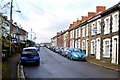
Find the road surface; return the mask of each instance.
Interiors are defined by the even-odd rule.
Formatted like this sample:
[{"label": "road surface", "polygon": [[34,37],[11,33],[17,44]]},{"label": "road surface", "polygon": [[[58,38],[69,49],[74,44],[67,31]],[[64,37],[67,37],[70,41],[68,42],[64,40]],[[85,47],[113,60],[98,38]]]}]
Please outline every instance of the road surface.
[{"label": "road surface", "polygon": [[87,62],[77,61],[73,61],[66,58],[44,47],[41,47],[40,51],[39,54],[40,52],[41,61],[40,66],[31,65],[27,66],[29,65],[24,65],[24,70],[26,78],[118,78],[120,73],[117,73],[119,72],[113,70],[107,69],[103,67],[98,66]]}]

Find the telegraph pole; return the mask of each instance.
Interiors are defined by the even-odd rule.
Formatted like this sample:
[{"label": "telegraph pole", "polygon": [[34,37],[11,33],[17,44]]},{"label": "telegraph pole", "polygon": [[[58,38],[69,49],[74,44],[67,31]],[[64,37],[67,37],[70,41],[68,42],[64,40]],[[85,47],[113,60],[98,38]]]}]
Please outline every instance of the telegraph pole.
[{"label": "telegraph pole", "polygon": [[32,27],[31,29],[31,42],[32,40]]},{"label": "telegraph pole", "polygon": [[12,12],[13,4],[13,0],[11,0],[10,13],[10,37],[9,35],[10,43],[10,55],[11,53],[11,34],[12,22]]}]

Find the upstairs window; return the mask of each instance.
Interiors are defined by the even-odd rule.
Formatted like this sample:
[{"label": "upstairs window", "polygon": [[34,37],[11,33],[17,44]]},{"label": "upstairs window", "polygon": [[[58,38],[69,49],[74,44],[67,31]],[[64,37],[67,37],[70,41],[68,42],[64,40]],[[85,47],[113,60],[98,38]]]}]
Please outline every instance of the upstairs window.
[{"label": "upstairs window", "polygon": [[75,30],[76,34],[76,36],[74,37],[78,38],[79,36],[79,28]]},{"label": "upstairs window", "polygon": [[104,34],[109,34],[110,32],[110,17],[111,16],[107,17],[104,19],[105,25],[104,30]]},{"label": "upstairs window", "polygon": [[97,21],[97,34],[101,33],[101,19],[100,19],[98,20]]},{"label": "upstairs window", "polygon": [[83,26],[82,29],[82,37],[85,37],[85,26]]},{"label": "upstairs window", "polygon": [[95,35],[95,31],[97,27],[96,24],[96,22],[93,22],[92,25],[91,31],[91,35]]},{"label": "upstairs window", "polygon": [[86,28],[86,36],[88,36],[89,32],[89,28],[87,23]]},{"label": "upstairs window", "polygon": [[79,36],[79,27],[77,30],[77,39]]},{"label": "upstairs window", "polygon": [[114,32],[118,31],[119,25],[119,16],[118,12],[117,12],[113,14],[112,17],[112,32]]},{"label": "upstairs window", "polygon": [[74,38],[74,30],[73,30],[71,31],[70,32],[70,38]]},{"label": "upstairs window", "polygon": [[79,32],[78,36],[81,37],[81,27],[79,27]]}]

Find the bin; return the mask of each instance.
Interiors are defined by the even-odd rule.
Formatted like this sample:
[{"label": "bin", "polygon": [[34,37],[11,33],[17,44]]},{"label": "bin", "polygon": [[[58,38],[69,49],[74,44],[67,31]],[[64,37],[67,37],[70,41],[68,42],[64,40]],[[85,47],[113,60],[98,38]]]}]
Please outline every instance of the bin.
[{"label": "bin", "polygon": [[86,50],[82,50],[85,54],[86,54]]},{"label": "bin", "polygon": [[7,50],[2,50],[2,60],[7,60],[8,54],[9,51]]}]

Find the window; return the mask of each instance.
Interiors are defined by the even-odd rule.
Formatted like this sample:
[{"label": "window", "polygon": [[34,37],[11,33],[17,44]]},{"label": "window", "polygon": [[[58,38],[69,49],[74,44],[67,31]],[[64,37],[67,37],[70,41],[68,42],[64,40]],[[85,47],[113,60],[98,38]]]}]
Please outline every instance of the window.
[{"label": "window", "polygon": [[72,31],[70,31],[70,38],[72,38]]},{"label": "window", "polygon": [[104,19],[105,25],[104,30],[104,34],[109,34],[110,32],[110,16]]},{"label": "window", "polygon": [[79,36],[79,27],[77,30],[77,39]]},{"label": "window", "polygon": [[85,37],[85,26],[83,26],[82,29],[82,37]]},{"label": "window", "polygon": [[78,41],[78,48],[80,48],[80,38]]},{"label": "window", "polygon": [[78,36],[80,37],[81,33],[81,27],[79,27],[79,32]]},{"label": "window", "polygon": [[93,22],[92,24],[91,35],[95,35],[95,29],[97,26],[96,27],[96,22]]},{"label": "window", "polygon": [[72,38],[74,38],[74,30],[72,30]]},{"label": "window", "polygon": [[88,33],[89,29],[88,24],[86,26],[86,36],[88,36],[88,35],[89,31]]},{"label": "window", "polygon": [[110,39],[106,39],[104,40],[103,41],[103,47],[104,45],[103,50],[103,56],[109,58],[110,56]]},{"label": "window", "polygon": [[92,40],[91,43],[91,54],[95,54],[95,40]]},{"label": "window", "polygon": [[85,50],[85,40],[83,40],[82,43],[82,49]]},{"label": "window", "polygon": [[78,48],[78,41],[76,39],[75,44],[75,48]]},{"label": "window", "polygon": [[75,30],[76,34],[76,36],[74,37],[78,38],[79,36],[79,28]]},{"label": "window", "polygon": [[70,38],[74,38],[74,31],[72,31],[74,30],[70,31]]},{"label": "window", "polygon": [[100,19],[98,20],[97,21],[97,34],[101,33],[101,19]]},{"label": "window", "polygon": [[113,14],[112,17],[112,32],[118,31],[119,25],[118,27],[119,23],[119,16],[118,12],[117,12]]},{"label": "window", "polygon": [[77,38],[77,29],[75,29],[75,38]]}]

